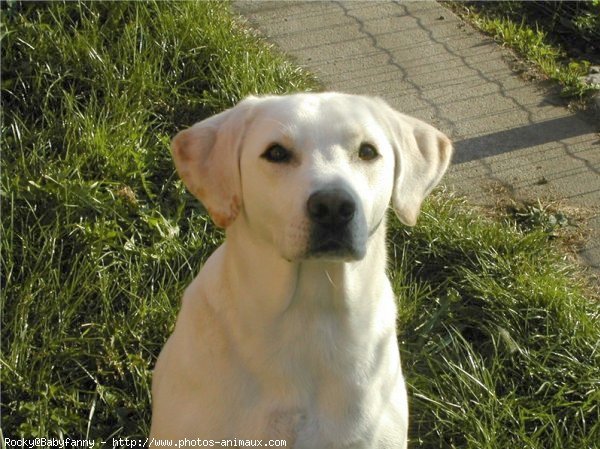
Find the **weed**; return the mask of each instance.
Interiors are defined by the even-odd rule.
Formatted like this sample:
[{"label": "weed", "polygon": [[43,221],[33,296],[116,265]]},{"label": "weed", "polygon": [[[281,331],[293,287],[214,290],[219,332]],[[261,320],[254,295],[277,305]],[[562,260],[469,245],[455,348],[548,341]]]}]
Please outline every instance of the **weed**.
[{"label": "weed", "polygon": [[[527,16],[524,9],[527,2],[490,2],[490,6],[480,2],[472,2],[461,8],[454,8],[478,28],[503,44],[513,49],[527,60],[535,65],[544,76],[559,83],[562,89],[562,94],[567,97],[580,99],[598,91],[597,86],[585,83],[580,79],[588,74],[591,64],[588,60],[581,58],[577,59],[569,57],[564,49],[550,38],[549,32],[536,23],[526,20]],[[586,29],[588,25],[590,35],[599,38],[595,14],[585,12],[573,19],[575,24],[579,24],[581,34],[587,39]]]}]

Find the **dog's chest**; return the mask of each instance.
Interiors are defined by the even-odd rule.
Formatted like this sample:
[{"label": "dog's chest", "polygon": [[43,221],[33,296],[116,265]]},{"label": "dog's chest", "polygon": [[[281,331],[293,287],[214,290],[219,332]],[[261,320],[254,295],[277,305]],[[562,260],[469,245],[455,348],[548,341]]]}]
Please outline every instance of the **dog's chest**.
[{"label": "dog's chest", "polygon": [[294,323],[285,323],[286,333],[273,340],[278,343],[272,347],[273,352],[269,372],[261,381],[263,419],[267,428],[279,430],[293,437],[296,448],[336,447],[343,441],[368,440],[373,433],[373,417],[380,402],[378,375],[366,341],[357,340],[344,328],[348,325],[326,314],[320,314],[318,318],[313,316],[308,321],[300,318]]}]

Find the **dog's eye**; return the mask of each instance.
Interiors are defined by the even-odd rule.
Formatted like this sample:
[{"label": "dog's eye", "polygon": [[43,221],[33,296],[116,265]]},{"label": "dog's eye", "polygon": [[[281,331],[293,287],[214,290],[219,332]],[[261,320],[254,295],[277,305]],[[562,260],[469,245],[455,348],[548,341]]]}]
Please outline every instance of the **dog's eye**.
[{"label": "dog's eye", "polygon": [[274,144],[267,149],[262,155],[261,157],[272,163],[284,163],[289,161],[292,157],[292,153],[288,150],[282,146],[278,144]]},{"label": "dog's eye", "polygon": [[359,149],[358,155],[361,160],[366,161],[370,161],[378,157],[380,155],[379,154],[375,148],[375,147],[369,144],[365,143],[362,143]]}]

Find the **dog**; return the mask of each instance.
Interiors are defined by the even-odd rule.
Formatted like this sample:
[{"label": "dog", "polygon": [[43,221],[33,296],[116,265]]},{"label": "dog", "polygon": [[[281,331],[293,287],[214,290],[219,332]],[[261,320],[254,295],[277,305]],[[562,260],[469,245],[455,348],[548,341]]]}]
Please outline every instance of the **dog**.
[{"label": "dog", "polygon": [[382,99],[338,93],[304,93],[284,96],[249,97],[232,108],[196,124],[176,135],[171,145],[176,170],[190,192],[202,202],[215,224],[225,229],[225,242],[212,254],[184,294],[174,331],[159,355],[152,379],[153,409],[150,439],[202,440],[220,444],[275,443],[299,449],[352,448],[405,448],[407,443],[408,405],[396,334],[396,301],[386,273],[386,212],[390,204],[402,223],[414,226],[423,200],[439,182],[449,164],[453,145],[444,134],[424,122],[395,111]]}]

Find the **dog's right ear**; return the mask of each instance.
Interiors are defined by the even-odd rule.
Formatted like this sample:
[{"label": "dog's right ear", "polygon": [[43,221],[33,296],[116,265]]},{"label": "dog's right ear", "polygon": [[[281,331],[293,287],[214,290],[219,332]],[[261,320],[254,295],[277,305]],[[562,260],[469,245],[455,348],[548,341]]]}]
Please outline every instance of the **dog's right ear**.
[{"label": "dog's right ear", "polygon": [[449,165],[453,150],[452,144],[448,137],[432,126],[420,120],[400,113],[392,108],[381,99],[376,99],[379,109],[389,126],[391,143],[395,151],[395,181],[391,200],[393,208],[401,222],[409,226],[415,225],[423,200],[439,182]]},{"label": "dog's right ear", "polygon": [[242,206],[242,200],[239,164],[240,148],[242,144],[250,108],[258,98],[250,97],[234,107],[200,122],[178,133],[171,142],[171,150],[175,165],[179,175],[190,192],[202,202],[216,225],[223,228],[229,226],[236,218]]}]

